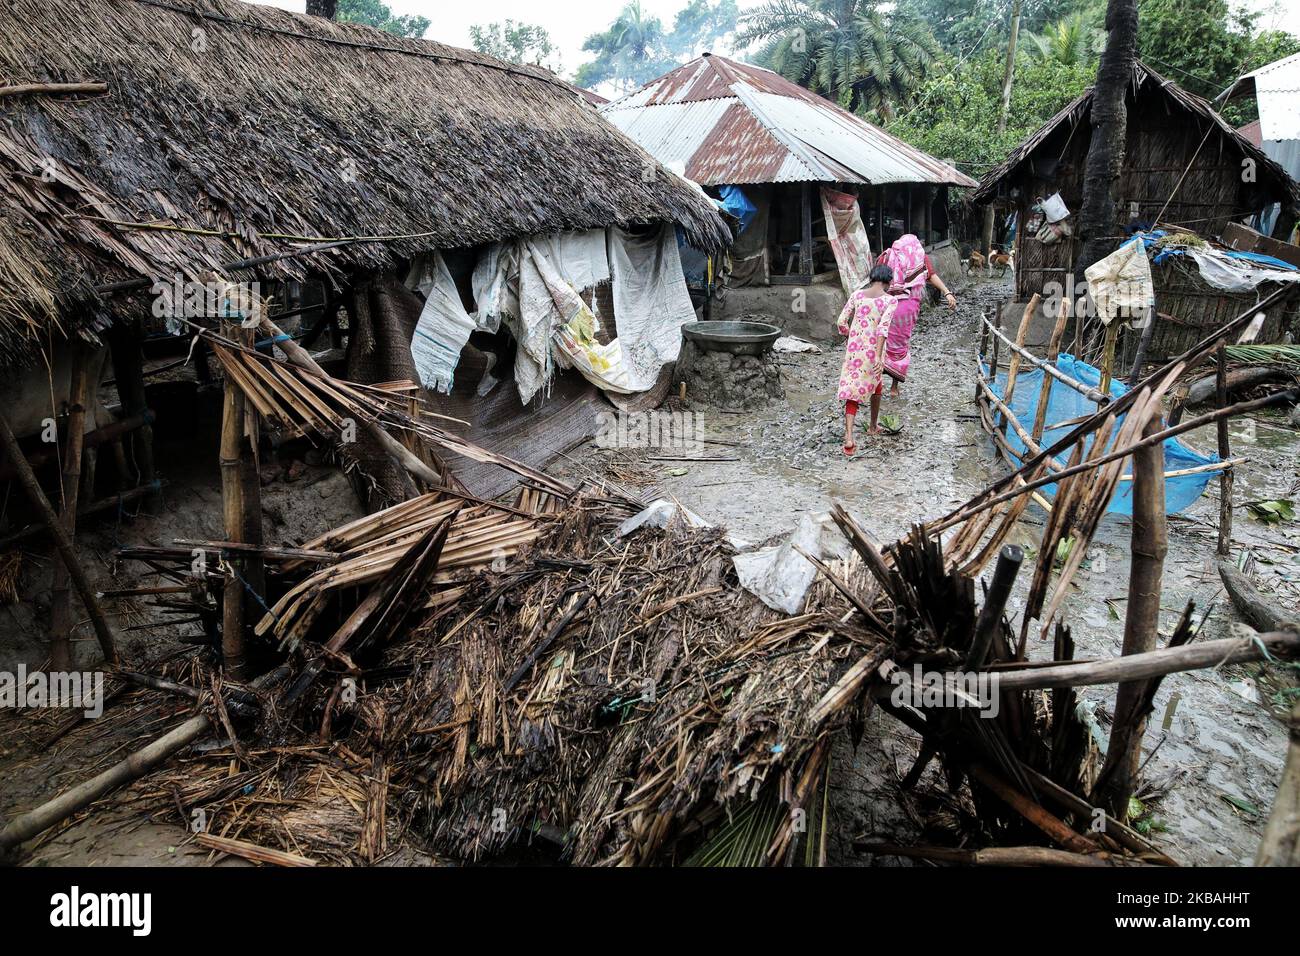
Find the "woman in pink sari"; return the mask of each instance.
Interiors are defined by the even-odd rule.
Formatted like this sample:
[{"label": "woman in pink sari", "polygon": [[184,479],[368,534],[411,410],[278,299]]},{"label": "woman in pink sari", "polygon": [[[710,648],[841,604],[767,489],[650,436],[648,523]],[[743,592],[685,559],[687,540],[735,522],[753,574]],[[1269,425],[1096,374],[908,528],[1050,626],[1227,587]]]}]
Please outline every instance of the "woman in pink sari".
[{"label": "woman in pink sari", "polygon": [[944,295],[950,308],[955,312],[957,300],[936,272],[919,239],[914,234],[904,234],[879,256],[878,263],[889,266],[893,270],[894,280],[889,293],[899,299],[890,327],[883,371],[892,379],[891,397],[899,398],[901,382],[905,381],[910,363],[910,339],[916,324],[926,285],[932,285]]},{"label": "woman in pink sari", "polygon": [[888,267],[878,265],[872,268],[866,284],[851,294],[838,319],[837,327],[840,334],[848,336],[837,396],[845,404],[845,434],[843,452],[851,458],[856,450],[854,423],[860,402],[869,402],[871,419],[868,434],[874,435],[880,432],[878,421],[883,381],[886,341],[898,302],[887,291],[894,274]]}]

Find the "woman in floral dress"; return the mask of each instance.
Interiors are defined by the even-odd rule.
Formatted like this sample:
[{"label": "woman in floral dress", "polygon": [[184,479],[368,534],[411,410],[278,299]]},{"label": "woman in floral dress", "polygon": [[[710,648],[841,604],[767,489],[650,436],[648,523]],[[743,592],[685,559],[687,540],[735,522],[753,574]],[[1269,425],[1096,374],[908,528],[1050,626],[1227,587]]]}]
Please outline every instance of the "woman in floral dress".
[{"label": "woman in floral dress", "polygon": [[886,343],[896,304],[895,298],[887,293],[893,278],[892,268],[878,264],[871,271],[866,285],[852,293],[839,317],[837,325],[839,333],[848,336],[846,352],[839,383],[838,398],[845,403],[845,433],[843,451],[850,458],[855,452],[854,423],[860,402],[870,402],[870,435],[880,434],[878,422],[882,388]]}]

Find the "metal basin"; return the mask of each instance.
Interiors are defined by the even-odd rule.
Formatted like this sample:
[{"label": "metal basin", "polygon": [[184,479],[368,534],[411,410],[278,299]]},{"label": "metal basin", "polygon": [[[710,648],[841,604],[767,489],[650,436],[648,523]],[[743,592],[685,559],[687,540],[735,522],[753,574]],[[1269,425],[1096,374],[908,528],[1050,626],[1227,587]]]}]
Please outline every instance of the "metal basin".
[{"label": "metal basin", "polygon": [[683,335],[703,350],[727,352],[740,355],[759,355],[768,350],[775,341],[783,334],[780,328],[767,323],[748,321],[699,321],[682,326]]}]

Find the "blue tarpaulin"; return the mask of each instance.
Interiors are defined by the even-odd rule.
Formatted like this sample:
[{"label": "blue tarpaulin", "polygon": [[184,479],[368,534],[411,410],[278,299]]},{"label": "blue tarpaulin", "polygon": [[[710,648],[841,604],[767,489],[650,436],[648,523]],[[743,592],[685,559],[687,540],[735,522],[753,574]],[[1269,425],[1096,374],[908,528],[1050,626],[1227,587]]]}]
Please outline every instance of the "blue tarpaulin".
[{"label": "blue tarpaulin", "polygon": [[720,201],[725,212],[740,221],[740,231],[743,232],[750,224],[757,212],[757,208],[745,195],[739,186],[732,185],[724,185],[719,188]]},{"label": "blue tarpaulin", "polygon": [[[1053,377],[1048,396],[1046,426],[1041,444],[1045,449],[1067,435],[1074,425],[1060,425],[1097,412],[1097,404]],[[1027,432],[1035,419],[1045,373],[1038,369],[1022,369],[1018,375],[1010,408]],[[1172,514],[1184,510],[1198,499],[1214,473],[1205,472],[1166,479],[1166,512]],[[1170,472],[1218,462],[1218,456],[1200,454],[1175,437],[1164,441],[1165,471]],[[1094,388],[1099,388],[1101,376],[1099,370],[1064,352],[1058,357],[1057,367],[1068,376]],[[1132,481],[1121,481],[1107,511],[1112,513],[1132,515]],[[1025,446],[1011,428],[1005,434],[1009,445],[1023,461]],[[1110,395],[1116,399],[1129,391],[1124,384],[1111,380]],[[992,388],[1000,399],[1004,397],[1005,373],[1000,373]],[[1053,484],[1039,489],[1047,498],[1053,498],[1057,487]],[[1111,445],[1122,421],[1126,416],[1121,416],[1112,434]],[[1123,472],[1131,475],[1131,459]],[[1090,435],[1086,451],[1090,455],[1092,439]],[[1065,461],[1058,456],[1057,462],[1065,468]]]}]

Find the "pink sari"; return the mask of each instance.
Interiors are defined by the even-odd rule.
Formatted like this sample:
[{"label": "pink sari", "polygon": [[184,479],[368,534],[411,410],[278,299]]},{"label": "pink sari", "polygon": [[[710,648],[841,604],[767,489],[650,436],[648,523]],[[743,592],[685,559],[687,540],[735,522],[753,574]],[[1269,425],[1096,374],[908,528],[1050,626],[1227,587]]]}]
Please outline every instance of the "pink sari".
[{"label": "pink sari", "polygon": [[915,327],[929,274],[923,245],[915,235],[905,234],[880,256],[878,262],[891,266],[896,278],[889,291],[899,301],[888,331],[884,367],[885,372],[898,381],[905,381],[910,363],[910,339]]}]

